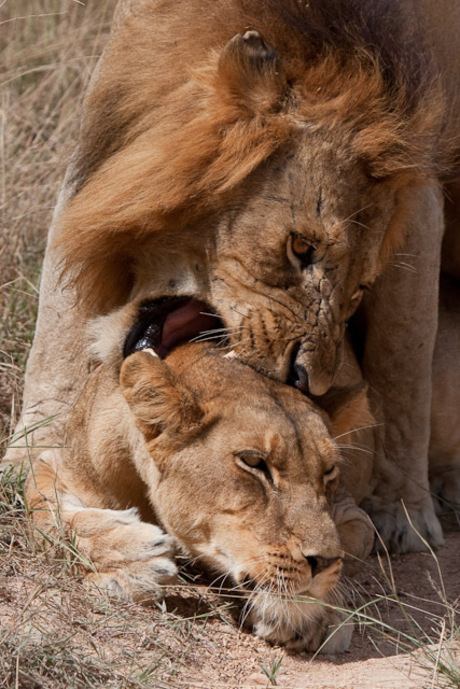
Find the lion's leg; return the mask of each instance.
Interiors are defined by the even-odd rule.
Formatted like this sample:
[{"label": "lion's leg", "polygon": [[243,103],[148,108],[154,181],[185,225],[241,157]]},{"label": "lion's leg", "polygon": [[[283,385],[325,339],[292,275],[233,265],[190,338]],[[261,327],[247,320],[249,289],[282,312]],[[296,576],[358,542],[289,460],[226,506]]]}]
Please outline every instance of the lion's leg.
[{"label": "lion's leg", "polygon": [[[53,535],[58,539],[71,538],[78,555],[77,562],[85,573],[85,583],[92,584],[120,598],[129,600],[148,599],[160,597],[162,587],[175,581],[177,573],[174,557],[173,539],[156,526],[140,520],[136,509],[117,510],[94,506],[88,507],[75,489],[70,486],[70,481],[58,475],[56,461],[60,458],[56,452],[47,451],[36,460],[27,482],[26,497],[33,521],[40,533]],[[92,495],[93,505],[96,498]]]},{"label": "lion's leg", "polygon": [[[50,230],[42,272],[38,315],[34,339],[27,363],[23,401],[22,416],[17,426],[16,435],[3,461],[28,466],[44,447],[61,447],[63,443],[63,430],[66,414],[77,398],[87,376],[88,356],[82,341],[83,320],[72,287],[64,288],[60,281],[60,270],[59,257],[49,247],[58,230],[54,222]],[[55,212],[56,218],[72,192],[71,185],[64,183]]]},{"label": "lion's leg", "polygon": [[443,201],[440,189],[429,187],[413,191],[412,209],[407,216],[405,245],[390,260],[383,274],[376,284],[365,305],[366,323],[365,347],[363,364],[364,374],[369,383],[370,396],[381,402],[384,422],[384,450],[376,456],[377,487],[369,505],[371,515],[384,541],[393,551],[404,552],[423,549],[424,545],[417,532],[433,546],[442,544],[442,531],[434,512],[428,479],[428,448],[430,432],[431,370],[437,325],[440,254],[443,225]]},{"label": "lion's leg", "polygon": [[460,370],[459,362],[460,350],[460,282],[443,276],[441,282],[439,324],[433,366],[433,389],[431,419],[431,435],[429,453],[429,470],[431,487],[435,498],[437,510],[442,514],[453,509],[460,512]]},{"label": "lion's leg", "polygon": [[375,534],[375,529],[368,515],[364,510],[357,506],[351,495],[344,491],[334,504],[333,511],[333,518],[338,530],[344,554],[344,573],[349,576],[354,574],[359,570],[361,565],[371,553],[374,544]]}]

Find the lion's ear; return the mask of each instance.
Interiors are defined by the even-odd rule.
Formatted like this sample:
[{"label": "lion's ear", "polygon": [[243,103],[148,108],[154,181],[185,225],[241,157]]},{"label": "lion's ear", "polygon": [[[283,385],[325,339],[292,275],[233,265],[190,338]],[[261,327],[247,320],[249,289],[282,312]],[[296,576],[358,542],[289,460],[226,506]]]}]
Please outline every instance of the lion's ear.
[{"label": "lion's ear", "polygon": [[143,434],[147,442],[154,439],[159,433],[166,431],[174,435],[185,436],[198,427],[202,420],[204,413],[190,390],[180,382],[168,366],[159,358],[146,351],[141,351],[128,356],[121,367],[120,380],[125,398],[136,420],[136,424]]},{"label": "lion's ear", "polygon": [[276,51],[267,45],[258,32],[251,30],[235,36],[226,44],[219,59],[218,70],[219,84],[238,105],[246,107],[256,113],[262,113],[275,112],[281,109],[287,85]]}]

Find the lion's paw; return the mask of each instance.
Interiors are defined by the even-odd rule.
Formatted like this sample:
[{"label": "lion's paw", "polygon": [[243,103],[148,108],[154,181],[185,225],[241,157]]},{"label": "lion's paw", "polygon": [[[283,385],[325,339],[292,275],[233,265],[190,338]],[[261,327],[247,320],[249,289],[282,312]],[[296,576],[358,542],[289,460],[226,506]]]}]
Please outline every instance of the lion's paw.
[{"label": "lion's paw", "polygon": [[433,499],[437,514],[444,514],[450,511],[460,511],[460,467],[454,467],[454,468],[434,473],[430,476],[430,483],[433,495]]},{"label": "lion's paw", "polygon": [[162,598],[164,594],[163,587],[176,583],[177,579],[177,568],[174,562],[167,558],[154,557],[150,560],[131,564],[123,569],[115,569],[105,572],[94,572],[85,576],[84,585],[89,589],[97,589],[105,592],[110,596],[118,600],[125,601],[143,602],[147,603]]},{"label": "lion's paw", "polygon": [[341,653],[347,650],[351,640],[353,625],[343,614],[339,609],[325,602],[320,602],[304,597],[300,597],[290,602],[283,601],[277,605],[263,605],[252,610],[250,619],[253,625],[254,633],[268,642],[281,645],[294,652],[318,652],[326,654],[334,654]]},{"label": "lion's paw", "polygon": [[363,501],[362,506],[370,516],[380,536],[376,540],[376,550],[382,550],[384,546],[392,553],[401,554],[426,550],[430,547],[436,548],[443,544],[443,535],[441,526],[435,514],[434,509],[431,503],[421,507],[417,506],[405,505],[401,502],[387,503],[375,495]]}]

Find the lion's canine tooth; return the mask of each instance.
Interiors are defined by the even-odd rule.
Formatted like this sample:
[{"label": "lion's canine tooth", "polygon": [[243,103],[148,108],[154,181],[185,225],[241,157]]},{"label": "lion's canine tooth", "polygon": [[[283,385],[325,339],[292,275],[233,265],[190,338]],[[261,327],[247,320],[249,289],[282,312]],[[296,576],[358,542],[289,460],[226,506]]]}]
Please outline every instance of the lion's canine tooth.
[{"label": "lion's canine tooth", "polygon": [[141,351],[149,353],[151,355],[156,358],[159,358],[158,354],[155,352],[153,348],[144,348],[146,349],[142,349]]}]

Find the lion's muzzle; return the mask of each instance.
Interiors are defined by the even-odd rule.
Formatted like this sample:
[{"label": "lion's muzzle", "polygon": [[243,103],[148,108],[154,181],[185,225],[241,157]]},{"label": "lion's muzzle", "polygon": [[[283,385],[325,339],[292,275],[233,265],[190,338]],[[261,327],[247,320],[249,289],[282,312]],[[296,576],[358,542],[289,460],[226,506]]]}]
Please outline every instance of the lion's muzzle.
[{"label": "lion's muzzle", "polygon": [[310,394],[318,397],[326,394],[333,384],[335,374],[339,364],[341,352],[340,345],[335,343],[331,337],[324,338],[318,343],[313,343],[308,339],[304,340],[298,347],[292,361],[289,382],[306,394]]}]

